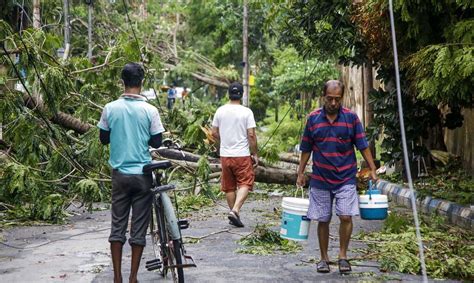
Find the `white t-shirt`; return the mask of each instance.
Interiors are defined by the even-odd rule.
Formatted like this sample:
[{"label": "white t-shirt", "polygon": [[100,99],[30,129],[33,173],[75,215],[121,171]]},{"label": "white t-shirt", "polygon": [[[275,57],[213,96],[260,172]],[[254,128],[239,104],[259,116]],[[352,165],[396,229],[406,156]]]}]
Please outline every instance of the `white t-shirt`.
[{"label": "white t-shirt", "polygon": [[250,156],[249,144],[248,140],[247,129],[255,128],[256,126],[253,113],[250,109],[241,105],[233,104],[227,104],[218,108],[213,118],[212,126],[219,128],[220,142],[220,156],[227,157],[237,157]]}]

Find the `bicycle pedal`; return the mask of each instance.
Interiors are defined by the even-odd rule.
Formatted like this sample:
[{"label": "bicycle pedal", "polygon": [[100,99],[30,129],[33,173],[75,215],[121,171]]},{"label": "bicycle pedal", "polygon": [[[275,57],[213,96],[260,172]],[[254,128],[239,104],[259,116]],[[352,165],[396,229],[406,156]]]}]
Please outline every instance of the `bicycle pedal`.
[{"label": "bicycle pedal", "polygon": [[151,271],[162,268],[162,264],[160,263],[158,264],[153,265],[149,266],[146,266],[146,269],[149,271]]},{"label": "bicycle pedal", "polygon": [[161,260],[159,258],[155,258],[155,259],[150,260],[145,263],[145,267],[146,266],[157,264],[161,264]]},{"label": "bicycle pedal", "polygon": [[178,222],[178,224],[181,230],[183,230],[189,228],[189,223],[188,219],[179,219]]}]

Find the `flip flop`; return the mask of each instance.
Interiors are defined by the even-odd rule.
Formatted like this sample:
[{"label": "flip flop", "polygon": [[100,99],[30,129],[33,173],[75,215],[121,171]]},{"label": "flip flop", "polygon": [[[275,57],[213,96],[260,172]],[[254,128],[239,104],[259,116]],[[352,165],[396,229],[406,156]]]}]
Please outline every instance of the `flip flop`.
[{"label": "flip flop", "polygon": [[229,218],[231,224],[237,227],[244,227],[244,225],[241,221],[239,216],[237,212],[234,211],[230,211],[228,216],[228,220]]},{"label": "flip flop", "polygon": [[348,260],[346,259],[340,259],[338,260],[339,272],[342,273],[347,273],[352,271],[351,266]]},{"label": "flip flop", "polygon": [[328,261],[322,260],[317,263],[317,272],[320,273],[329,273],[330,271],[330,269]]}]

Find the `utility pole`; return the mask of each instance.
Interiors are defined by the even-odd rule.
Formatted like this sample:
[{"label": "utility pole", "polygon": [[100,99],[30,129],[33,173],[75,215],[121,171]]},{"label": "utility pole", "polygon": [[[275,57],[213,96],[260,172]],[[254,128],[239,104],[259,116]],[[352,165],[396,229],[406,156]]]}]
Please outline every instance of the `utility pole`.
[{"label": "utility pole", "polygon": [[93,46],[92,37],[92,20],[93,4],[93,0],[89,0],[88,3],[88,51],[87,55],[90,62],[92,61],[92,44]]},{"label": "utility pole", "polygon": [[67,59],[69,53],[70,47],[70,36],[69,7],[69,0],[63,0],[63,2],[64,8],[63,6],[64,12],[63,10],[64,16],[64,52],[63,59]]},{"label": "utility pole", "polygon": [[244,0],[243,3],[243,63],[242,61],[243,67],[243,87],[244,91],[243,94],[243,105],[247,107],[249,106],[249,73],[248,50],[248,0]]},{"label": "utility pole", "polygon": [[40,0],[33,0],[33,28],[36,29],[41,29],[40,9]]}]

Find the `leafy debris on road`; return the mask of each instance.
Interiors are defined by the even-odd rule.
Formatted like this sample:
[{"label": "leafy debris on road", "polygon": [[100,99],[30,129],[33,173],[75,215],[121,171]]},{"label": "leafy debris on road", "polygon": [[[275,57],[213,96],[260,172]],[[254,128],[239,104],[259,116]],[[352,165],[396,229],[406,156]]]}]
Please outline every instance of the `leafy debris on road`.
[{"label": "leafy debris on road", "polygon": [[302,250],[302,248],[298,243],[284,239],[280,237],[279,233],[269,229],[267,225],[257,225],[254,231],[250,234],[240,239],[238,243],[246,247],[244,248],[237,249],[237,253],[253,254],[258,255],[268,255],[277,253],[281,253],[285,254],[298,252]]}]

